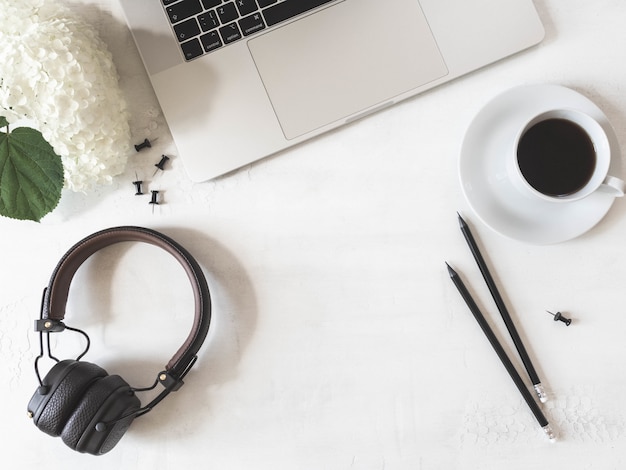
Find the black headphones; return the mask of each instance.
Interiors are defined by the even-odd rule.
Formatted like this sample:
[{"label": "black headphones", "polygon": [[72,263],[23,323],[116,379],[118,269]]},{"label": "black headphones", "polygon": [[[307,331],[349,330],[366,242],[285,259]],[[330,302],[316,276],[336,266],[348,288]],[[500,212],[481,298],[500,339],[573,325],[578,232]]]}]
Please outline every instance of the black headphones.
[{"label": "black headphones", "polygon": [[[100,455],[110,451],[119,441],[135,418],[148,412],[171,392],[179,389],[183,384],[183,379],[197,359],[196,355],[208,333],[211,315],[211,304],[208,286],[199,264],[182,246],[163,234],[146,228],[128,226],[107,229],[90,235],[73,246],[58,263],[44,292],[41,309],[40,319],[35,321],[35,331],[40,332],[40,353],[35,362],[35,369],[40,385],[28,404],[28,415],[40,430],[52,436],[60,436],[65,444],[78,452]],[[133,388],[118,375],[110,375],[96,364],[80,361],[89,348],[89,339],[85,332],[66,326],[63,322],[70,285],[75,273],[85,260],[99,250],[115,243],[128,241],[148,243],[164,249],[176,258],[185,270],[192,285],[195,301],[195,315],[192,329],[186,340],[161,372],[152,386],[142,389]],[[87,348],[77,359],[59,360],[51,355],[49,334],[66,330],[82,333],[87,339]],[[154,389],[160,382],[165,389],[146,406],[142,406],[134,392]],[[48,356],[57,362],[42,380],[38,368],[38,362],[44,355],[44,336],[47,341]]]}]

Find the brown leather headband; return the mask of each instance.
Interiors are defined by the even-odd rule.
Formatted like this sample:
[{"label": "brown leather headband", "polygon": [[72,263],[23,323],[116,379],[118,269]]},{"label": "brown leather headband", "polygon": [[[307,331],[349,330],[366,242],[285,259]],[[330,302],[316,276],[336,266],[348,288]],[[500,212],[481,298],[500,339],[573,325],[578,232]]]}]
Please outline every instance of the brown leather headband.
[{"label": "brown leather headband", "polygon": [[42,306],[41,319],[60,322],[64,319],[70,284],[77,270],[87,258],[101,249],[119,242],[142,242],[154,245],[163,249],[175,257],[184,269],[192,285],[195,302],[195,312],[192,330],[183,344],[166,365],[165,370],[176,379],[180,379],[194,362],[196,354],[204,341],[208,332],[211,316],[211,305],[209,291],[205,276],[196,260],[178,243],[161,233],[147,228],[127,226],[106,229],[93,234],[78,242],[64,255],[55,268],[45,292]]}]

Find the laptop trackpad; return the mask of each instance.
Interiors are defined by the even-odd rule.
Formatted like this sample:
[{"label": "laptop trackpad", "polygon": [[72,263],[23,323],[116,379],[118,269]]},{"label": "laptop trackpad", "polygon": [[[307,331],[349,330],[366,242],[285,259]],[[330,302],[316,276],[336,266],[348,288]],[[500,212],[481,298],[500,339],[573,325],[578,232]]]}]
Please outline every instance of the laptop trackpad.
[{"label": "laptop trackpad", "polygon": [[388,13],[381,13],[378,2],[378,17],[374,17],[371,5],[377,2],[359,1],[347,1],[321,11],[250,41],[249,47],[286,138],[292,139],[336,121],[342,120],[388,101],[396,96],[446,75],[447,69],[418,2],[414,1],[414,14],[410,11],[392,18]]}]

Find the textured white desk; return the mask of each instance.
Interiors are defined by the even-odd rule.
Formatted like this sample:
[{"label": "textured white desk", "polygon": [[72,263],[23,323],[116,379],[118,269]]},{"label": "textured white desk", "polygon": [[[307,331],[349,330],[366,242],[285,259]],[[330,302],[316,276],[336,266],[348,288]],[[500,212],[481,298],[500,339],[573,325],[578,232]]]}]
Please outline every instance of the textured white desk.
[{"label": "textured white desk", "polygon": [[[626,281],[626,202],[618,201],[600,224],[579,239],[552,246],[530,246],[502,237],[479,223],[464,202],[457,177],[457,159],[464,132],[475,113],[497,93],[525,83],[554,83],[572,87],[594,100],[612,120],[622,147],[626,148],[626,2],[619,0],[535,0],[548,34],[541,46],[280,155],[258,163],[216,181],[193,185],[186,177],[115,0],[85,0],[75,5],[96,26],[113,52],[131,108],[134,141],[159,138],[152,150],[136,154],[114,184],[89,195],[65,193],[58,209],[40,224],[0,219],[0,359],[4,373],[0,395],[3,421],[0,430],[3,460],[20,469],[178,469],[189,468],[294,470],[385,469],[622,469],[626,463],[626,404],[624,285]],[[59,258],[72,243],[101,228],[127,223],[163,230],[187,247],[205,268],[213,294],[214,320],[208,340],[184,387],[132,426],[115,450],[101,458],[79,455],[37,430],[26,416],[26,405],[37,384],[31,364],[39,346],[31,324],[38,315],[41,292]],[[70,296],[68,322],[89,331],[93,345],[87,358],[137,385],[150,383],[181,342],[191,322],[191,294],[184,274],[167,256],[152,248],[123,244],[93,257],[80,270]],[[456,211],[461,211],[473,225],[539,373],[552,398],[543,408],[560,437],[556,444],[549,444],[449,279],[443,261],[455,263],[499,333],[503,326],[457,225]],[[147,197],[134,197],[135,172],[148,181],[162,152],[173,156],[170,168],[150,181],[149,187],[162,190],[163,203],[153,212]],[[575,320],[570,327],[552,321],[545,309],[564,311]],[[82,348],[70,332],[58,337],[60,351]]]}]

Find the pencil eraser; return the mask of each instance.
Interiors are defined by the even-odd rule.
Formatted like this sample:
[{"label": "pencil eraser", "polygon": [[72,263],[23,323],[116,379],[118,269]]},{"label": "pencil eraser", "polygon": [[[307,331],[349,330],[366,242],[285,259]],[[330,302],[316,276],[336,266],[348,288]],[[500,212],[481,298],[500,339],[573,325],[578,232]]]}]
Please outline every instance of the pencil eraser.
[{"label": "pencil eraser", "polygon": [[548,424],[542,428],[548,438],[551,443],[555,443],[556,441],[556,436],[550,425]]},{"label": "pencil eraser", "polygon": [[546,393],[542,384],[539,383],[534,385],[534,388],[537,395],[541,403],[545,403],[548,401],[548,397]]}]

